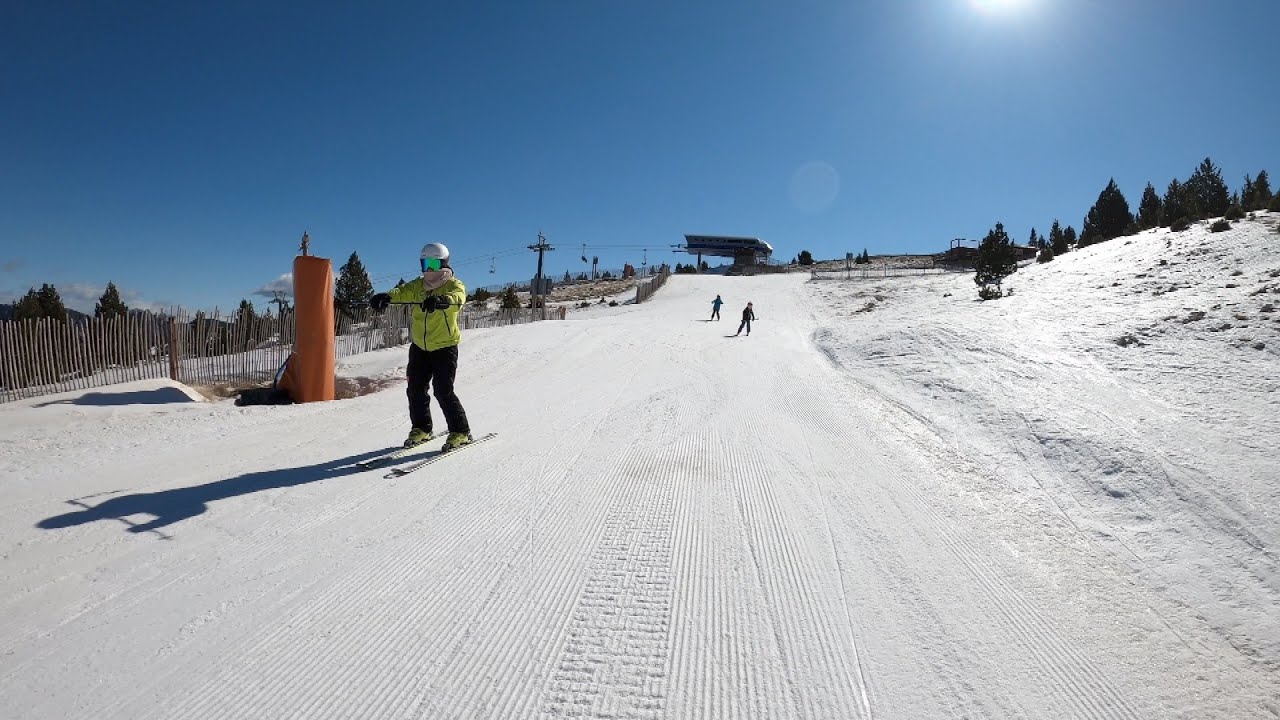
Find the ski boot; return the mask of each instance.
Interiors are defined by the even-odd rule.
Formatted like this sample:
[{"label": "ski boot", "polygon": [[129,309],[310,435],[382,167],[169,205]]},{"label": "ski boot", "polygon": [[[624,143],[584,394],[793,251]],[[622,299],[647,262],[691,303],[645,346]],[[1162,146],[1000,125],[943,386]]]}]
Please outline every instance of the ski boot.
[{"label": "ski boot", "polygon": [[429,441],[435,436],[433,432],[429,430],[424,430],[413,427],[404,443],[404,448],[412,447]]},{"label": "ski boot", "polygon": [[473,437],[467,432],[451,432],[443,445],[442,451],[449,451],[470,443]]}]

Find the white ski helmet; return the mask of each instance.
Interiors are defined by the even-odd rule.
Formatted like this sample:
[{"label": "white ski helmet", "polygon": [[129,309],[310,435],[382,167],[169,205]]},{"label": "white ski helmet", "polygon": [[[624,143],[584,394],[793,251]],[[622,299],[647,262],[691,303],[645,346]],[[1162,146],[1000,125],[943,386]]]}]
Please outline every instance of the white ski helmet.
[{"label": "white ski helmet", "polygon": [[428,269],[428,261],[433,260],[438,260],[441,267],[449,267],[449,251],[447,247],[439,243],[430,243],[423,246],[420,256],[421,267],[424,272]]}]

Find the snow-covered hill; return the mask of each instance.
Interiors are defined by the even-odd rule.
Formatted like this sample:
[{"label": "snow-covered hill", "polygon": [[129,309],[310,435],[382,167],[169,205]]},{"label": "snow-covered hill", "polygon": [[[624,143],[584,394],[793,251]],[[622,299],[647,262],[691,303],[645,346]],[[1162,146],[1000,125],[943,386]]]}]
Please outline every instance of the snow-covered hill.
[{"label": "snow-covered hill", "polygon": [[893,400],[1015,498],[1043,506],[1091,542],[1103,544],[1145,582],[1191,608],[1246,653],[1280,669],[1280,579],[1275,552],[1280,535],[1280,216],[1263,212],[1225,232],[1211,233],[1206,222],[1179,234],[1160,229],[1086,248],[1042,265],[1029,265],[1006,281],[1014,294],[995,302],[977,302],[971,276],[812,287],[817,316],[846,315],[847,322],[819,322],[817,342],[836,362],[884,397]]},{"label": "snow-covered hill", "polygon": [[[981,304],[969,275],[810,283],[803,275],[752,277],[675,276],[650,302],[465,335],[458,388],[475,428],[499,437],[400,480],[353,465],[405,436],[404,383],[352,400],[300,406],[240,408],[225,402],[199,402],[158,382],[0,405],[0,659],[0,716],[19,718],[555,718],[1234,718],[1280,716],[1276,472],[1280,244],[1271,215],[1220,234],[1153,232],[1085,249],[1013,276],[1014,296]],[[402,347],[344,360],[342,374],[386,381],[403,371]],[[750,336],[732,336],[748,299],[759,317]],[[726,299],[722,322],[706,322],[716,293]]]}]

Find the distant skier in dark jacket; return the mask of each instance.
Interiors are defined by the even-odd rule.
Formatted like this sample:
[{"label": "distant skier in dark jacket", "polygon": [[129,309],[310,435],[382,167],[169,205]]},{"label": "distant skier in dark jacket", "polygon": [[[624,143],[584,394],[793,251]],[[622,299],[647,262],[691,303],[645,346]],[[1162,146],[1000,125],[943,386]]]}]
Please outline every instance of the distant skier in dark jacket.
[{"label": "distant skier in dark jacket", "polygon": [[747,336],[750,336],[751,326],[751,321],[755,319],[752,303],[748,302],[742,313],[742,320],[735,336],[741,333],[745,326]]},{"label": "distant skier in dark jacket", "polygon": [[716,320],[720,320],[720,308],[723,303],[719,294],[718,293],[713,303],[713,311],[711,319]]}]

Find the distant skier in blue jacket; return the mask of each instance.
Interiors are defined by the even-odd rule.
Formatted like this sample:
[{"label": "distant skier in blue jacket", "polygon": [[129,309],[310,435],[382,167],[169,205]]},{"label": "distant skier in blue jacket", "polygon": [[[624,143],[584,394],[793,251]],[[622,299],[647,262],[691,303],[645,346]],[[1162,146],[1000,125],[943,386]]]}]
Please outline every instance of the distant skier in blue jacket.
[{"label": "distant skier in blue jacket", "polygon": [[749,336],[751,331],[751,321],[755,319],[752,304],[749,300],[742,313],[742,320],[735,336],[741,333],[745,326],[747,336]]},{"label": "distant skier in blue jacket", "polygon": [[719,321],[720,317],[720,308],[723,303],[719,294],[718,293],[713,303],[713,311],[711,319]]}]

